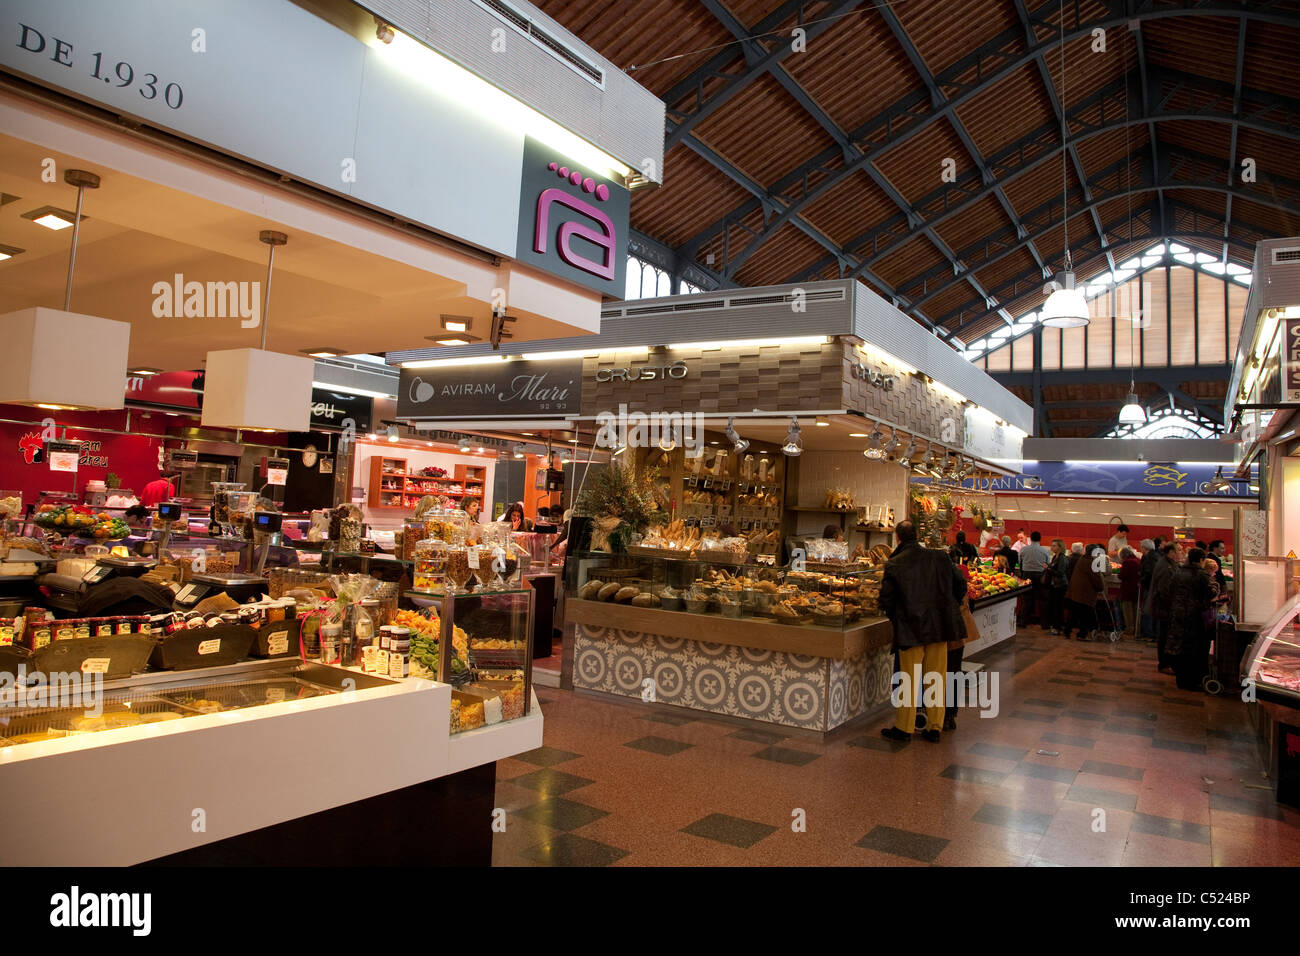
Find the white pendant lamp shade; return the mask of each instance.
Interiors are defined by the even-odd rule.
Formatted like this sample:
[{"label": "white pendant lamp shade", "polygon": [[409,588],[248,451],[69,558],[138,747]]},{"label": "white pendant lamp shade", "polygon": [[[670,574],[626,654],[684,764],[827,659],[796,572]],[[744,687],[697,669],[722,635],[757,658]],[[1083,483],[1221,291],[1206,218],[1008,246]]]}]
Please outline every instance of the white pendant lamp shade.
[{"label": "white pendant lamp shade", "polygon": [[1074,276],[1072,272],[1065,272],[1058,281],[1061,287],[1052,292],[1041,309],[1041,320],[1043,325],[1058,328],[1075,328],[1088,325],[1090,320],[1087,302],[1082,291],[1074,286]]},{"label": "white pendant lamp shade", "polygon": [[117,409],[124,407],[130,328],[129,323],[55,309],[36,307],[0,315],[0,403],[55,405],[62,408]]},{"label": "white pendant lamp shade", "polygon": [[233,349],[208,352],[207,357],[202,418],[202,425],[206,427],[239,428],[281,431],[307,431],[309,427],[312,385],[315,362],[312,358],[254,349]]},{"label": "white pendant lamp shade", "polygon": [[1124,406],[1120,409],[1118,420],[1120,424],[1130,425],[1145,424],[1147,420],[1147,415],[1136,394],[1131,391],[1127,396]]}]

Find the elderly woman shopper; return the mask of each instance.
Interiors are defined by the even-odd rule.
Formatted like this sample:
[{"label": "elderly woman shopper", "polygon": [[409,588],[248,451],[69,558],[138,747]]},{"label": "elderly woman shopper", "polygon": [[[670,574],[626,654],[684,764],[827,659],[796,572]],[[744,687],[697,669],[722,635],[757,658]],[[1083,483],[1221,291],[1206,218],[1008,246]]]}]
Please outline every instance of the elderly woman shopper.
[{"label": "elderly woman shopper", "polygon": [[1178,568],[1172,575],[1170,589],[1169,627],[1165,648],[1166,654],[1172,659],[1178,688],[1186,690],[1200,690],[1208,669],[1208,653],[1213,615],[1213,605],[1218,593],[1212,578],[1202,564],[1206,552],[1197,547],[1189,552],[1186,564]]},{"label": "elderly woman shopper", "polygon": [[1070,638],[1073,631],[1077,629],[1079,641],[1089,640],[1097,625],[1096,604],[1104,589],[1102,575],[1093,568],[1099,553],[1104,557],[1104,546],[1094,545],[1088,548],[1086,554],[1079,555],[1075,561],[1066,595],[1067,603],[1071,611],[1071,618],[1066,630],[1066,638]]}]

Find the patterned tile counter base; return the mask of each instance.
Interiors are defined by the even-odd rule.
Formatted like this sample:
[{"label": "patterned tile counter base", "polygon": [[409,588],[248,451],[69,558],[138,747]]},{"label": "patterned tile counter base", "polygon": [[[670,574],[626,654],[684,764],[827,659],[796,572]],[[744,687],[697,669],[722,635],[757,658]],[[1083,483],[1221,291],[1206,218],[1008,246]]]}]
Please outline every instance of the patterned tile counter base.
[{"label": "patterned tile counter base", "polygon": [[875,708],[888,699],[894,662],[888,646],[870,649],[856,657],[840,660],[719,644],[577,623],[573,627],[573,687],[798,728],[827,732]]}]

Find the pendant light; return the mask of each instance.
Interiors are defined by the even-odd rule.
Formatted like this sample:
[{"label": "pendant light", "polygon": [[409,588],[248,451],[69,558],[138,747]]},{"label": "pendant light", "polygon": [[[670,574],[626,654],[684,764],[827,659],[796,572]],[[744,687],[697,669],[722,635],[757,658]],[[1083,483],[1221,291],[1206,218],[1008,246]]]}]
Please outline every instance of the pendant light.
[{"label": "pendant light", "polygon": [[276,248],[288,244],[287,234],[263,229],[258,238],[268,249],[266,280],[262,298],[260,348],[215,350],[207,353],[203,406],[201,420],[203,426],[268,431],[308,431],[315,358],[269,351],[266,347],[271,305],[271,288]]},{"label": "pendant light", "polygon": [[792,417],[785,441],[782,447],[782,451],[786,456],[795,457],[801,455],[802,451],[801,429],[799,425],[797,417]]},{"label": "pendant light", "polygon": [[1056,276],[1054,283],[1055,289],[1048,297],[1041,310],[1041,320],[1043,325],[1056,328],[1076,328],[1088,325],[1090,320],[1087,303],[1082,291],[1077,287],[1069,245],[1068,228],[1068,178],[1067,167],[1068,155],[1067,134],[1065,118],[1067,108],[1064,35],[1064,6],[1061,0],[1060,9],[1061,89],[1061,125],[1063,200],[1062,208],[1064,239],[1063,271]]},{"label": "pendant light", "polygon": [[732,442],[733,449],[738,455],[747,450],[750,445],[749,441],[738,434],[734,427],[734,417],[729,418],[727,427],[725,433],[725,437]]},{"label": "pendant light", "polygon": [[[1140,403],[1135,391],[1135,374],[1134,343],[1135,329],[1141,317],[1130,314],[1128,318],[1130,323],[1130,389],[1124,404],[1119,413],[1118,422],[1122,425],[1141,425],[1146,423],[1148,419],[1146,411]],[[1126,194],[1129,205],[1129,238],[1131,247],[1132,237],[1131,178],[1129,178]],[[1125,75],[1125,105],[1126,121],[1128,117],[1127,64],[1127,48],[1126,46],[1124,63]],[[1126,122],[1125,129],[1125,139],[1126,155],[1128,155],[1128,126]],[[1126,178],[1129,173],[1126,168]]]}]

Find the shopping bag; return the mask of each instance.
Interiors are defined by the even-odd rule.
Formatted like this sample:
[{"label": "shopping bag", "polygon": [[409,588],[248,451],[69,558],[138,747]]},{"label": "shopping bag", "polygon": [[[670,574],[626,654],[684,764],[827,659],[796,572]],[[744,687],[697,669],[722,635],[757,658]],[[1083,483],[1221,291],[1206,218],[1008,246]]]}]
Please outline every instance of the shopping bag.
[{"label": "shopping bag", "polygon": [[965,631],[967,642],[974,641],[980,637],[980,633],[972,613],[968,605],[963,603],[961,610],[961,615]]}]

